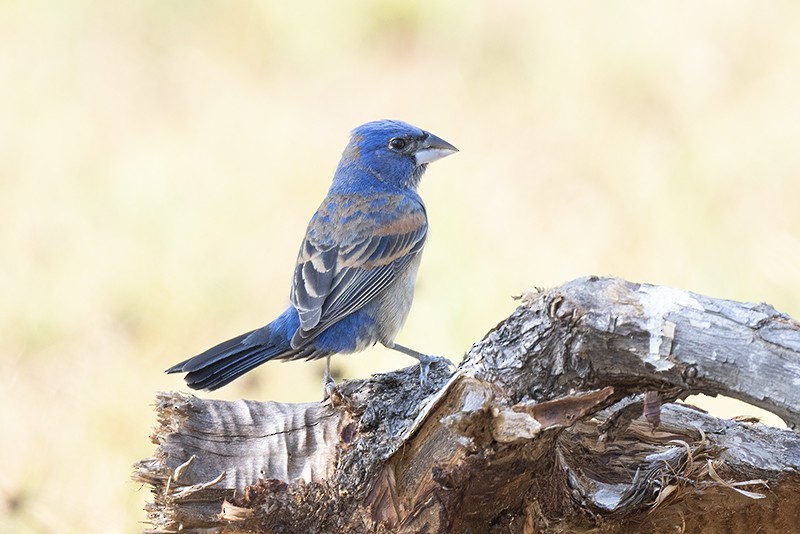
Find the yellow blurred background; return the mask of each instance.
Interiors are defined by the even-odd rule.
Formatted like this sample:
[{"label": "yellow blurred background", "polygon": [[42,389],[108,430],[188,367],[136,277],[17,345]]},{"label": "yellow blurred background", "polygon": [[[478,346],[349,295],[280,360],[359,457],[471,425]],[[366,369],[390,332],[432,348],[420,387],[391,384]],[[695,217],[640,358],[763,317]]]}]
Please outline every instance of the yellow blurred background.
[{"label": "yellow blurred background", "polygon": [[[0,1],[0,443],[0,533],[134,532],[144,528],[142,507],[150,494],[129,480],[132,463],[151,454],[152,401],[157,390],[186,389],[180,376],[162,374],[165,368],[222,340],[268,322],[286,306],[292,268],[307,221],[324,195],[351,128],[379,117],[402,119],[434,132],[461,148],[461,153],[431,166],[421,186],[432,228],[421,269],[414,308],[397,342],[456,360],[517,305],[510,297],[534,286],[550,287],[585,274],[610,274],[636,281],[676,286],[717,297],[770,302],[780,310],[800,317],[800,5],[796,2],[514,2],[218,1],[62,2]],[[308,401],[320,397],[322,362],[270,363],[209,397]],[[403,355],[378,349],[333,359],[340,380],[413,364]]]}]

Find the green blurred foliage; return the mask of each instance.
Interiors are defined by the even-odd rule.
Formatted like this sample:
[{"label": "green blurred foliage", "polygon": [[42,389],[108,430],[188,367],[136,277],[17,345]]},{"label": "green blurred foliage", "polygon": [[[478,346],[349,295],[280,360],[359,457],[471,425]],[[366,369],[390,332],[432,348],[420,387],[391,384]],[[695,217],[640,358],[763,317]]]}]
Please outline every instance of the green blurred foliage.
[{"label": "green blurred foliage", "polygon": [[[433,226],[411,315],[398,342],[456,359],[516,305],[510,297],[534,286],[549,287],[585,274],[609,274],[740,300],[768,301],[784,312],[800,316],[800,4],[793,2],[526,2],[220,2],[101,2],[0,2],[0,389],[3,469],[0,475],[0,532],[135,532],[147,494],[128,481],[132,462],[150,454],[151,402],[156,391],[183,387],[179,377],[163,375],[162,369],[221,340],[267,322],[286,305],[291,269],[306,223],[323,196],[350,128],[376,118],[398,118],[431,130],[460,147],[462,153],[432,166],[421,187]],[[213,397],[305,401],[319,397],[321,363],[267,364]],[[379,348],[357,355],[333,359],[341,377],[361,377],[413,363]]]}]

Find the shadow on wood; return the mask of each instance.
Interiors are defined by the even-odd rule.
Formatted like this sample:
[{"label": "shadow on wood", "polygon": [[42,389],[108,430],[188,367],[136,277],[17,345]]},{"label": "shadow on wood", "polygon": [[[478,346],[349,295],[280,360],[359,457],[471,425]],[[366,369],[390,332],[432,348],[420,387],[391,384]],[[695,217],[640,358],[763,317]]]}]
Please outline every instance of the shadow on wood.
[{"label": "shadow on wood", "polygon": [[151,439],[158,446],[154,457],[137,463],[134,478],[151,486],[155,500],[147,508],[154,532],[333,532],[350,533],[373,532],[556,532],[792,532],[800,521],[800,433],[753,423],[718,419],[674,400],[699,392],[732,396],[774,412],[793,428],[800,422],[800,324],[769,306],[714,299],[675,289],[596,277],[578,279],[551,290],[523,295],[520,307],[471,349],[453,375],[444,365],[432,367],[429,389],[420,389],[416,367],[342,383],[327,403],[290,404],[246,401],[210,401],[174,392],[158,395],[158,425]]}]

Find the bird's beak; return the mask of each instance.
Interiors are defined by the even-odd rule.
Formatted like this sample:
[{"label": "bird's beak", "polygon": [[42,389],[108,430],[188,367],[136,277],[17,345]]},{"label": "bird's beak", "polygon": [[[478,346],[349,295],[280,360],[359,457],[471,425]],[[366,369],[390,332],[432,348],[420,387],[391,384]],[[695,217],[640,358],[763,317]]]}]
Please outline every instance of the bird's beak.
[{"label": "bird's beak", "polygon": [[445,157],[459,151],[456,147],[444,140],[432,134],[426,132],[427,135],[419,149],[414,154],[417,165],[427,164]]}]

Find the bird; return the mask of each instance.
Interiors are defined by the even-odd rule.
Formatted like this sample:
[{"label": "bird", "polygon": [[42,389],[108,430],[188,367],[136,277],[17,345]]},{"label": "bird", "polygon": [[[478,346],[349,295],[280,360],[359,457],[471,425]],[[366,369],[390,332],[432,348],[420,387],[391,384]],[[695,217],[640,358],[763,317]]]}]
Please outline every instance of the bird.
[{"label": "bird", "polygon": [[427,211],[417,189],[428,164],[457,152],[457,148],[436,135],[404,122],[395,120],[380,120],[363,124],[352,131],[326,196],[310,220],[299,251],[292,278],[288,308],[270,323],[230,339],[167,369],[166,373],[186,373],[185,382],[192,389],[214,391],[269,360],[327,359],[323,383],[323,398],[329,397],[335,385],[330,372],[331,355],[359,352],[378,343],[420,360],[420,383],[426,383],[430,363],[444,358],[424,354],[393,342],[410,311],[418,268],[428,232]]}]

